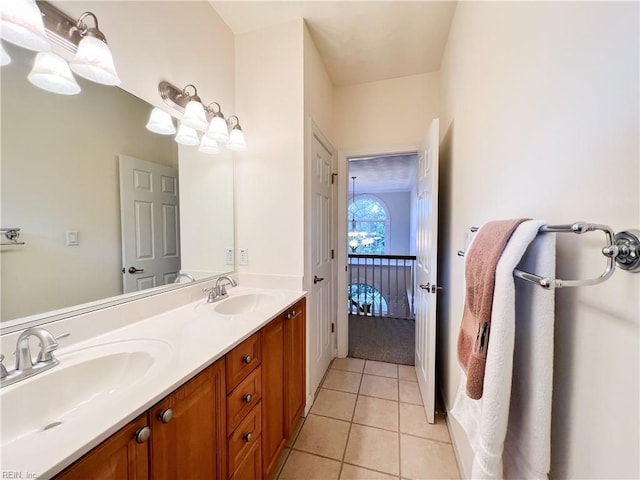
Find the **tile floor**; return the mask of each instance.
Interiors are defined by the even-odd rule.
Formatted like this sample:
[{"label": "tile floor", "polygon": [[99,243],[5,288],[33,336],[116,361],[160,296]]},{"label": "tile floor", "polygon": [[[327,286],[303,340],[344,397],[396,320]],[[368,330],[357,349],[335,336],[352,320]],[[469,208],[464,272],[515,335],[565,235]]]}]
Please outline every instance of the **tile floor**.
[{"label": "tile floor", "polygon": [[438,414],[434,426],[427,423],[413,367],[351,358],[334,360],[324,380],[315,402],[297,435],[283,453],[281,469],[276,477],[280,480],[301,479],[459,479],[459,474],[445,419]]}]

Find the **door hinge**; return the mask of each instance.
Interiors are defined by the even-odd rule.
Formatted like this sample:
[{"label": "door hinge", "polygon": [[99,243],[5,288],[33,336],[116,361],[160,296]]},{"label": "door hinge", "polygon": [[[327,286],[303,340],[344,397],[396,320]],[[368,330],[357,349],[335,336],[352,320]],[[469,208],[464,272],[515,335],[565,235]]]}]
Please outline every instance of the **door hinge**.
[{"label": "door hinge", "polygon": [[335,325],[332,321],[331,326],[331,333],[334,333],[335,331]]},{"label": "door hinge", "polygon": [[331,249],[331,259],[334,259],[335,253],[334,249]]},{"label": "door hinge", "polygon": [[335,182],[335,178],[339,175],[336,173],[332,173],[331,176],[331,184],[333,185]]}]

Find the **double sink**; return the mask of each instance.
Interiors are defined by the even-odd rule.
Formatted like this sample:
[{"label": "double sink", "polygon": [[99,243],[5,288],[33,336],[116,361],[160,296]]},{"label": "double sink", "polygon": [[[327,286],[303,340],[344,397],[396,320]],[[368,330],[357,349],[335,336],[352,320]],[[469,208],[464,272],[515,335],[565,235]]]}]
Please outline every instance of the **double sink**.
[{"label": "double sink", "polygon": [[[215,359],[237,343],[288,304],[289,296],[273,292],[239,288],[237,293],[232,291],[226,299],[209,304],[204,299],[163,315],[154,322],[154,318],[145,320],[146,326],[134,324],[121,330],[118,335],[103,336],[54,352],[59,364],[48,370],[3,388],[0,392],[1,444],[4,451],[25,447],[45,436],[49,438],[46,442],[56,441],[52,434],[57,430],[61,432],[61,440],[73,432],[82,431],[88,420],[107,412],[116,413],[114,407],[130,403],[133,410],[147,408],[138,401],[143,398],[153,402],[157,396],[176,386],[176,382],[167,385],[162,376],[172,376],[182,382],[205,359]],[[226,338],[185,347],[185,342],[180,342],[180,335],[215,337],[216,325]],[[239,327],[232,338],[228,333],[228,322],[235,322]],[[209,344],[213,350],[207,353],[203,350]],[[189,332],[190,323],[195,331]]]}]

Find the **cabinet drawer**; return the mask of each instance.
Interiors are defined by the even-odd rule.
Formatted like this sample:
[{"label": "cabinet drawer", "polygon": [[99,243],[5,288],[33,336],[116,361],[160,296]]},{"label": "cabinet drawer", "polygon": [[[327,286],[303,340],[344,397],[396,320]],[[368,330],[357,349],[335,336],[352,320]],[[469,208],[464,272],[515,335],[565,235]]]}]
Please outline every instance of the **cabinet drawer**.
[{"label": "cabinet drawer", "polygon": [[248,453],[254,443],[259,442],[262,429],[262,406],[259,402],[245,418],[231,435],[228,440],[228,472],[234,472]]},{"label": "cabinet drawer", "polygon": [[259,438],[250,448],[246,456],[243,460],[238,468],[230,477],[233,480],[262,480],[261,443]]},{"label": "cabinet drawer", "polygon": [[227,397],[227,435],[231,434],[254,406],[260,401],[262,396],[261,383],[261,369],[259,366],[244,379]]},{"label": "cabinet drawer", "polygon": [[256,333],[243,342],[226,355],[226,371],[227,393],[229,393],[243,380],[248,373],[256,368],[261,363],[261,357],[260,334]]}]

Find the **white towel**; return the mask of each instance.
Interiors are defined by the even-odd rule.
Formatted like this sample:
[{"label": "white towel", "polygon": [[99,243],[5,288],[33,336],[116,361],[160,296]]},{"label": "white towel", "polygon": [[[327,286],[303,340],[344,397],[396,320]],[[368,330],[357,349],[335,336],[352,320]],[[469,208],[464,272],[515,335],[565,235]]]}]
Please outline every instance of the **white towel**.
[{"label": "white towel", "polygon": [[451,414],[463,426],[474,453],[471,477],[484,479],[513,478],[547,478],[550,467],[550,443],[553,352],[554,292],[513,277],[515,267],[543,276],[555,276],[555,234],[536,235],[544,221],[529,221],[522,223],[513,234],[503,253],[497,267],[489,344],[485,374],[483,398],[475,401],[466,395],[466,377],[462,371],[457,395]]}]

